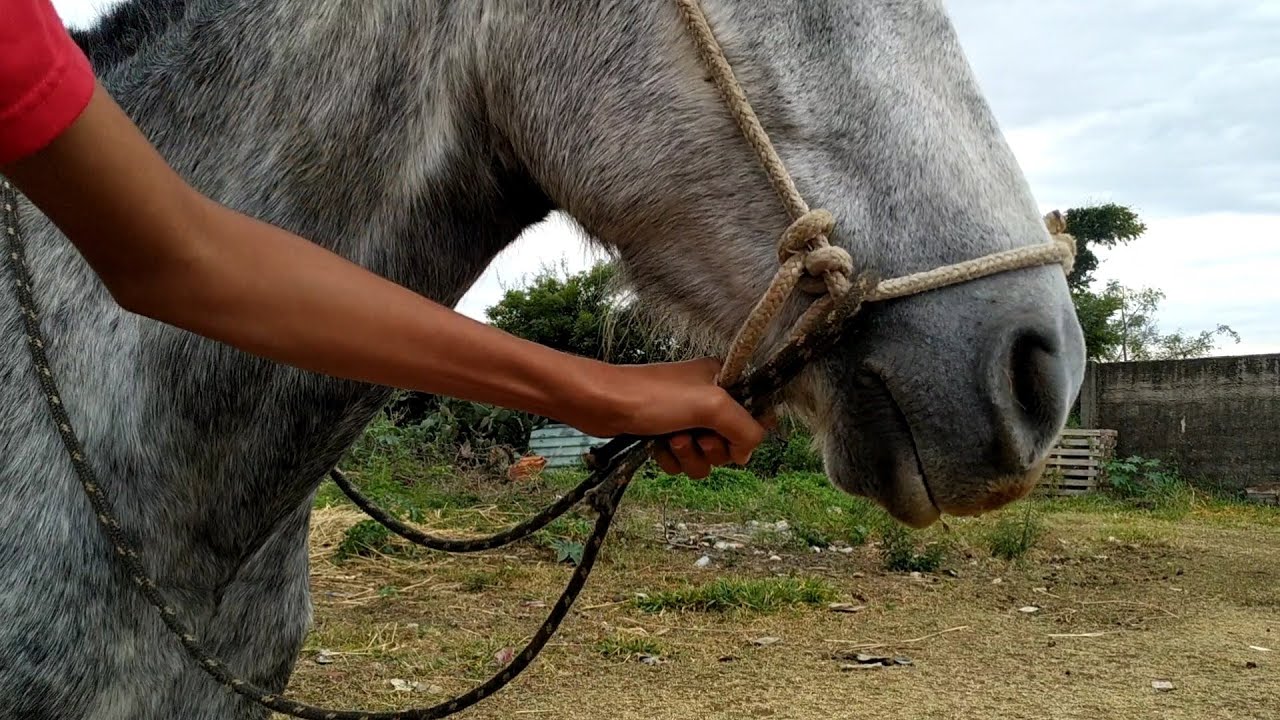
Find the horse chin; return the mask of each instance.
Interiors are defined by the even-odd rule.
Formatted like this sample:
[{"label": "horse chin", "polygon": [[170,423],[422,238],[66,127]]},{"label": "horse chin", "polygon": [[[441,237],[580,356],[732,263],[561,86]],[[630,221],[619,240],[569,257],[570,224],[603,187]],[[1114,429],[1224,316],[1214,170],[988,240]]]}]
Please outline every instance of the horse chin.
[{"label": "horse chin", "polygon": [[945,470],[931,474],[922,460],[911,422],[895,398],[889,384],[876,372],[865,370],[858,373],[852,393],[832,410],[831,419],[822,430],[824,463],[831,481],[844,491],[873,500],[900,523],[918,529],[926,528],[939,520],[943,514],[958,516],[976,516],[999,508],[1026,495],[1037,483],[1043,471],[1043,461],[1026,473],[994,476],[982,481],[966,473],[962,478],[953,477]]},{"label": "horse chin", "polygon": [[836,486],[852,494],[869,498],[881,506],[897,521],[912,528],[925,528],[939,520],[942,512],[935,500],[918,453],[910,425],[888,388],[875,373],[859,373],[857,406],[852,413],[836,411],[835,421],[825,434],[824,461],[829,477]]}]

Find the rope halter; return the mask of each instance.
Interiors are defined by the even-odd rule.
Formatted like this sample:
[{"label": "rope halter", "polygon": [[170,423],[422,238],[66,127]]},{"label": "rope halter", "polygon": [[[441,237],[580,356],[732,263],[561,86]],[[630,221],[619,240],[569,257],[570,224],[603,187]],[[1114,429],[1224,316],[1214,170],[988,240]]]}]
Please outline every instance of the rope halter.
[{"label": "rope halter", "polygon": [[[699,0],[675,0],[700,56],[746,141],[750,144],[792,221],[777,244],[780,266],[763,296],[755,305],[729,346],[717,382],[726,388],[741,379],[771,325],[795,290],[817,297],[792,329],[791,341],[807,333],[821,322],[838,322],[857,310],[861,303],[840,304],[854,284],[854,261],[845,249],[831,244],[828,239],[836,224],[833,215],[824,209],[811,209],[799,191],[750,104],[704,14]],[[1066,233],[1066,220],[1056,210],[1043,218],[1052,241],[1000,252],[914,274],[880,281],[867,291],[864,301],[886,300],[911,295],[1015,269],[1059,263],[1069,275],[1075,258],[1075,239]],[[839,307],[843,316],[830,312]]]}]

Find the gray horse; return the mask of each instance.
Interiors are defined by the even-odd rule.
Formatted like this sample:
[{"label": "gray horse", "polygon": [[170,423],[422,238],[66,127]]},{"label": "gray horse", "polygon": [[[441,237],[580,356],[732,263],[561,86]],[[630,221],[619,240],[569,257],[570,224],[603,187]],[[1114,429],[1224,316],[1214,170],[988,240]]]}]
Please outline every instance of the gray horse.
[{"label": "gray horse", "polygon": [[[681,319],[722,348],[770,279],[786,215],[698,61],[673,3],[660,0],[561,2],[550,0],[136,0],[82,41],[104,44],[94,56],[105,84],[175,167],[200,189],[229,206],[295,231],[435,300],[455,304],[503,247],[554,209],[563,209],[622,260],[643,303]],[[273,364],[120,310],[68,242],[33,208],[24,205],[35,289],[69,412],[149,571],[196,632],[240,674],[269,689],[285,688],[309,624],[307,529],[313,491],[389,395],[388,389],[320,377]],[[864,266],[897,275],[1049,239],[1025,181],[972,76],[938,0],[705,0],[706,9],[742,81],[806,197],[838,218],[836,241]],[[906,524],[926,526],[942,513],[971,514],[997,507],[1026,493],[1062,425],[1083,374],[1082,336],[1061,269],[1042,266],[867,308],[849,345],[807,373],[787,401],[821,436],[828,473],[838,487],[873,498]],[[2,296],[0,387],[0,716],[28,720],[261,719],[263,711],[217,686],[191,662],[115,566],[37,391],[8,283]]]}]

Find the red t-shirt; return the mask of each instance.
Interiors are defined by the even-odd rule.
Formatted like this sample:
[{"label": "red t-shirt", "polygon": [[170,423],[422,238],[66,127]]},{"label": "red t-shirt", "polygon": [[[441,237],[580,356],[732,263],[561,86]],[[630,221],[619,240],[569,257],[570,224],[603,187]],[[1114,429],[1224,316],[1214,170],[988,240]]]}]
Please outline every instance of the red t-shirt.
[{"label": "red t-shirt", "polygon": [[94,89],[95,78],[87,58],[71,38],[49,0],[0,0],[0,165],[22,158],[43,148],[65,130],[83,111]]}]

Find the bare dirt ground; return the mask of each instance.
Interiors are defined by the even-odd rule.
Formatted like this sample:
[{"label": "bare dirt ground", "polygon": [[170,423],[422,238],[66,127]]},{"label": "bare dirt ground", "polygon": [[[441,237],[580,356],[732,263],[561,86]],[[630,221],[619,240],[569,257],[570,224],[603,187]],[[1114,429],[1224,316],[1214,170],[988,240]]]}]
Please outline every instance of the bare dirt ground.
[{"label": "bare dirt ground", "polygon": [[[456,717],[471,719],[553,718],[609,720],[783,718],[1161,718],[1267,720],[1280,714],[1280,515],[1200,508],[1175,521],[1118,513],[1059,511],[1047,513],[1048,534],[1025,559],[1006,563],[969,539],[984,520],[952,522],[958,549],[935,574],[885,572],[874,543],[845,552],[744,548],[667,547],[652,509],[628,512],[621,533],[614,534],[576,610],[534,666],[502,692]],[[529,545],[476,556],[423,555],[333,560],[333,551],[344,530],[362,517],[350,509],[318,510],[313,526],[314,627],[288,694],[323,705],[378,710],[429,705],[467,689],[497,669],[495,654],[524,644],[562,588],[570,570],[547,550]],[[627,601],[636,595],[724,578],[771,578],[779,575],[824,579],[855,612],[833,612],[826,602],[769,612],[642,611]],[[865,668],[852,657],[858,653],[911,660],[909,665]],[[708,567],[694,568],[702,554],[712,558]]]}]

